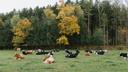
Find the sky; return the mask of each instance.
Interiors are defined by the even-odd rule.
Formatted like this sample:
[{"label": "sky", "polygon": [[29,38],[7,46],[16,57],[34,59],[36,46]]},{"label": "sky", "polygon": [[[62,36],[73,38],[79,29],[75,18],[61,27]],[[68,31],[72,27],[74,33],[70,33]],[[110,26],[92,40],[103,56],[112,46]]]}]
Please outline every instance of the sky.
[{"label": "sky", "polygon": [[16,10],[20,10],[24,8],[31,8],[29,7],[34,8],[37,6],[41,7],[46,6],[50,4],[53,5],[60,0],[0,0],[0,13],[5,13],[11,11],[15,8]]},{"label": "sky", "polygon": [[[34,8],[37,6],[41,7],[46,6],[50,4],[53,5],[57,2],[59,2],[59,0],[0,0],[0,13],[4,13],[12,11],[15,7],[16,10],[20,10],[24,8],[31,8],[29,7]],[[121,0],[122,2],[124,1],[122,0]],[[76,0],[71,0],[74,1]],[[65,0],[65,1],[66,1],[67,0]]]}]

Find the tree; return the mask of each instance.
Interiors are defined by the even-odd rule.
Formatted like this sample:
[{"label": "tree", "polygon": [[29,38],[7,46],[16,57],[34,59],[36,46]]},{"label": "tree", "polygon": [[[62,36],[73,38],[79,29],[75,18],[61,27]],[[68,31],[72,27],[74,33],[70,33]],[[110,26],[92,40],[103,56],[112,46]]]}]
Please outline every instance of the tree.
[{"label": "tree", "polygon": [[118,43],[118,31],[120,23],[120,4],[119,0],[115,0],[112,6],[113,12],[112,14],[113,16],[112,22],[114,30],[115,30],[115,45],[119,44]]},{"label": "tree", "polygon": [[60,10],[58,14],[57,19],[59,20],[58,29],[60,30],[59,35],[60,33],[60,36],[57,40],[57,42],[58,44],[67,45],[69,44],[69,42],[66,36],[68,36],[72,35],[76,33],[77,34],[79,34],[80,30],[80,27],[78,23],[78,18],[74,15],[75,11],[75,7],[73,5],[69,4],[66,4],[66,6],[62,0]]},{"label": "tree", "polygon": [[63,35],[57,39],[57,44],[69,45],[68,38],[64,35]]},{"label": "tree", "polygon": [[[104,39],[103,45],[104,44],[104,48],[105,48],[106,43],[108,44],[108,36],[106,36],[106,29],[108,24],[108,19],[107,19],[107,15],[104,12],[103,15],[101,16],[101,22],[102,22],[102,25],[101,25],[103,29],[103,32],[104,32],[103,39]],[[107,40],[106,40],[107,37]],[[108,33],[107,34],[108,35]],[[107,41],[107,42],[106,42]]]},{"label": "tree", "polygon": [[0,43],[1,45],[2,38],[2,34],[3,34],[1,30],[3,29],[4,23],[0,17]]},{"label": "tree", "polygon": [[[10,48],[14,45],[19,46],[25,44],[32,47],[35,46],[52,46],[58,44],[65,45],[69,45],[73,46],[77,44],[78,45],[105,45],[118,45],[116,44],[128,45],[127,31],[128,23],[128,6],[124,4],[120,4],[120,0],[113,0],[112,2],[109,0],[94,0],[96,1],[90,0],[78,0],[74,1],[68,0],[64,3],[64,0],[60,0],[61,4],[57,4],[50,6],[50,5],[46,7],[38,7],[38,6],[33,9],[31,8],[25,8],[19,11],[14,10],[5,14],[1,13],[0,14],[0,46],[9,46],[4,48]],[[32,30],[26,30],[30,28],[27,28],[24,30],[21,25],[20,27],[19,21],[24,20],[22,19],[27,18],[31,24]],[[121,33],[123,29],[126,32]],[[12,38],[13,39],[13,45],[12,43]],[[125,0],[128,4],[127,0]]]},{"label": "tree", "polygon": [[56,16],[53,11],[50,7],[46,7],[48,8],[44,9],[44,13],[47,19],[51,20],[55,20]]},{"label": "tree", "polygon": [[[55,30],[56,32],[55,25],[57,24],[56,21],[56,15],[50,6],[49,6],[44,9],[44,13],[46,18],[46,24],[44,25],[46,30],[46,35],[45,33],[46,37],[47,45],[53,44],[54,42],[53,43],[54,39],[53,35],[54,36],[53,30]],[[52,28],[53,27],[55,28]]]},{"label": "tree", "polygon": [[90,40],[92,41],[90,42],[94,45],[103,45],[104,43],[104,33],[103,29],[99,28],[100,29],[96,29],[96,30]]},{"label": "tree", "polygon": [[0,17],[0,28],[1,30],[4,26],[4,23]]},{"label": "tree", "polygon": [[20,18],[19,14],[17,14],[13,15],[13,17],[11,19],[11,26],[13,29],[14,25],[15,27],[17,23],[20,19]]},{"label": "tree", "polygon": [[21,46],[19,45],[24,43],[27,36],[28,36],[29,32],[32,28],[31,26],[31,22],[26,18],[24,19],[22,19],[17,22],[16,26],[14,26],[12,30],[14,34],[12,41],[14,47]]}]

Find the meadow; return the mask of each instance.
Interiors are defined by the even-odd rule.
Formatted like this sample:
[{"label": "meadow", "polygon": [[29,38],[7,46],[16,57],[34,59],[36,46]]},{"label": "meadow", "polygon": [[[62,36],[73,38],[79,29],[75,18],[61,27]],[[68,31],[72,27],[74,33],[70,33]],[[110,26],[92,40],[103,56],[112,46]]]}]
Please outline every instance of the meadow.
[{"label": "meadow", "polygon": [[83,50],[80,51],[80,53],[77,58],[72,59],[66,58],[65,57],[65,53],[64,51],[56,52],[54,55],[55,59],[55,63],[51,64],[47,65],[49,64],[43,64],[42,61],[42,57],[43,59],[44,55],[37,55],[33,54],[31,55],[27,55],[26,54],[25,59],[21,60],[16,60],[14,57],[14,53],[15,51],[8,50],[10,51],[5,50],[1,50],[0,53],[0,72],[128,72],[128,60],[124,60],[124,59],[119,57],[120,52],[126,52],[124,51],[112,50],[105,54],[106,55],[101,56],[93,54],[92,56],[85,56],[85,54]]}]

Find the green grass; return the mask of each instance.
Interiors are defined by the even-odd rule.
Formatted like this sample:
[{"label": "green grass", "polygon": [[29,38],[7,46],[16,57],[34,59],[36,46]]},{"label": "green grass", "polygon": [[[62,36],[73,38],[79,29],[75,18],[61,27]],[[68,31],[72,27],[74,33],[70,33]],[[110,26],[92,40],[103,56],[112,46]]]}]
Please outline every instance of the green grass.
[{"label": "green grass", "polygon": [[47,64],[43,64],[41,60],[43,56],[38,56],[34,54],[33,55],[29,55],[25,56],[25,59],[23,60],[15,60],[14,55],[14,51],[0,51],[0,72],[128,72],[128,60],[125,60],[119,57],[119,55],[120,51],[112,50],[114,51],[110,51],[103,56],[98,56],[94,54],[91,56],[90,57],[84,56],[84,51],[81,51],[80,55],[75,59],[71,59],[65,58],[65,54],[64,51],[59,52],[54,54],[55,59],[56,63],[48,65]]}]

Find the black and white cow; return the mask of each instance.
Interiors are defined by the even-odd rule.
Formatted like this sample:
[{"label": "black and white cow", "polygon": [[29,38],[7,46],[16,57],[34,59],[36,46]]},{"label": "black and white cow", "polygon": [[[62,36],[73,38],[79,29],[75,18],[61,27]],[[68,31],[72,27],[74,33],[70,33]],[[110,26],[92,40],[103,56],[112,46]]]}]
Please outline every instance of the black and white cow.
[{"label": "black and white cow", "polygon": [[103,55],[107,52],[109,51],[105,50],[97,50],[96,49],[95,54],[99,55]]},{"label": "black and white cow", "polygon": [[41,50],[43,49],[38,49],[36,55],[44,55],[49,53],[49,51]]},{"label": "black and white cow", "polygon": [[120,53],[120,57],[123,57],[124,59],[128,59],[128,53]]},{"label": "black and white cow", "polygon": [[79,51],[79,50],[74,51],[76,52],[72,52],[66,49],[65,52],[68,54],[64,57],[69,58],[76,58],[80,52]]}]

